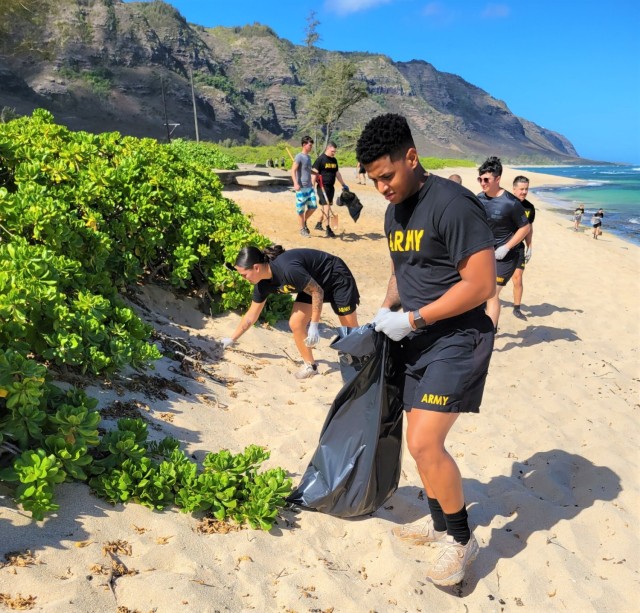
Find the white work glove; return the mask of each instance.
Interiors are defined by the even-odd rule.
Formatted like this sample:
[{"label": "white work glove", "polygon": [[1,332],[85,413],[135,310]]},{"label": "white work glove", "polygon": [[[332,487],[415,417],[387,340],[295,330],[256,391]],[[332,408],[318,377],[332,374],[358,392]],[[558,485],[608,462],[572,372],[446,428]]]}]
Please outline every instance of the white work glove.
[{"label": "white work glove", "polygon": [[532,256],[532,247],[528,247],[525,252],[525,264],[529,262]]},{"label": "white work glove", "polygon": [[319,340],[319,322],[310,322],[308,330],[308,335],[304,342],[307,347],[314,347],[318,344]]},{"label": "white work glove", "polygon": [[509,253],[510,249],[506,244],[499,247],[495,250],[495,259],[497,260],[501,260]]},{"label": "white work glove", "polygon": [[371,323],[374,325],[387,313],[391,312],[391,309],[385,307],[381,307],[377,312],[374,317]]},{"label": "white work glove", "polygon": [[409,318],[410,313],[398,311],[399,312],[389,312],[381,316],[379,320],[375,324],[375,331],[385,333],[391,340],[398,341],[408,335],[413,329],[410,323]]},{"label": "white work glove", "polygon": [[235,343],[234,339],[227,337],[226,338],[222,338],[220,342],[221,342],[223,349],[225,349],[229,347]]}]

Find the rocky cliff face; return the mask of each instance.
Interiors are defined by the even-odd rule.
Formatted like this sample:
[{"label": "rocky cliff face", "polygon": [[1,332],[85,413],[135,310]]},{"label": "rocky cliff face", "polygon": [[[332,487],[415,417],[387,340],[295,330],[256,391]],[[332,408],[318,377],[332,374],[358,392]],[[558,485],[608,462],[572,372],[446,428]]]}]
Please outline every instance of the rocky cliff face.
[{"label": "rocky cliff face", "polygon": [[[256,24],[240,28],[206,28],[188,23],[172,6],[161,2],[125,4],[119,0],[3,0],[0,14],[0,105],[15,108],[18,113],[29,113],[38,106],[52,110],[57,121],[75,129],[94,131],[118,130],[122,133],[164,139],[167,134],[165,123],[176,124],[174,136],[195,138],[195,132],[190,80],[193,76],[200,139],[216,141],[226,140],[264,142],[295,137],[305,124],[301,67],[303,49],[279,37],[267,27]],[[477,159],[496,153],[505,160],[525,162],[572,161],[579,156],[566,138],[513,115],[505,104],[455,75],[441,72],[425,61],[394,62],[384,55],[353,53],[343,55],[357,63],[358,77],[366,83],[370,98],[350,109],[337,129],[363,126],[370,117],[383,112],[400,112],[409,119],[422,154]],[[335,53],[322,51],[325,60]]]}]

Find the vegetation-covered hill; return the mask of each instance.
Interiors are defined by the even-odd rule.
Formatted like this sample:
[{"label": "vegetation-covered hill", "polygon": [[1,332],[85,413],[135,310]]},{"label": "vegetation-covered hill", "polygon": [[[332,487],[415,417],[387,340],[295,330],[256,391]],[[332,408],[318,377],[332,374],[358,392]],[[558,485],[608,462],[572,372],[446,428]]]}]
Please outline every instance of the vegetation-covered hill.
[{"label": "vegetation-covered hill", "polygon": [[[176,124],[174,136],[195,138],[190,74],[193,78],[200,139],[256,144],[297,137],[305,124],[304,97],[304,46],[296,46],[259,23],[236,28],[207,28],[189,23],[170,5],[161,1],[125,3],[118,0],[4,0],[0,6],[0,104],[25,114],[40,106],[53,112],[56,120],[72,128],[95,132],[117,130],[125,134],[166,139],[165,123]],[[511,162],[575,161],[578,156],[569,140],[512,114],[506,104],[455,75],[441,72],[425,61],[395,62],[382,54],[342,53],[318,50],[324,62],[341,56],[357,64],[356,79],[365,83],[369,96],[343,115],[337,131],[358,129],[371,117],[382,112],[400,112],[408,117],[422,153],[444,157],[480,159],[494,153]]]}]

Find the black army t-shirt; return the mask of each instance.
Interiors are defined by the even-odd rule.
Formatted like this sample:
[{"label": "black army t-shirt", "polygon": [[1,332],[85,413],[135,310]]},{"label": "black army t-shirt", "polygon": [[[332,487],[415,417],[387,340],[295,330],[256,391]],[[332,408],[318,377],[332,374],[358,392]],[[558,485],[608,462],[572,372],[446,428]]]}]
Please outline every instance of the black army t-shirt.
[{"label": "black army t-shirt", "polygon": [[339,169],[337,159],[323,153],[314,161],[313,168],[315,169],[320,173],[324,185],[335,185],[336,175]]},{"label": "black army t-shirt", "polygon": [[461,261],[473,254],[494,245],[494,240],[483,208],[471,192],[456,183],[430,174],[420,191],[400,204],[389,204],[385,217],[385,231],[395,272],[402,307],[405,311],[417,309],[436,300],[461,279],[458,268]]},{"label": "black army t-shirt", "polygon": [[273,275],[271,279],[262,280],[254,286],[253,301],[259,303],[264,302],[269,295],[275,293],[293,293],[302,292],[311,279],[315,280],[326,293],[331,289],[335,276],[341,274],[337,271],[334,272],[334,265],[339,262],[338,258],[322,251],[311,249],[292,249],[283,253],[269,263]]},{"label": "black army t-shirt", "polygon": [[488,197],[482,192],[478,194],[478,198],[485,208],[487,220],[494,236],[496,248],[506,243],[513,235],[517,230],[529,223],[523,207],[519,200],[505,189],[500,196],[493,197]]},{"label": "black army t-shirt", "polygon": [[526,199],[520,202],[525,212],[526,218],[527,216],[527,220],[531,225],[534,222],[536,213],[534,205]]}]

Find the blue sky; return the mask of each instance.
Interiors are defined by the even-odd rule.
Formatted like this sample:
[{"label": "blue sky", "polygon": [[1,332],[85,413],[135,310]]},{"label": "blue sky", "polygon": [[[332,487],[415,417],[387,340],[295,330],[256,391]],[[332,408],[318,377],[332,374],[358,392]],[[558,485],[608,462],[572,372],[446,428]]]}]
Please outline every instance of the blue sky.
[{"label": "blue sky", "polygon": [[279,36],[302,45],[308,14],[314,9],[319,22],[320,47],[331,50],[382,53],[397,61],[425,60],[439,70],[454,73],[505,102],[513,113],[566,136],[583,158],[640,164],[640,0],[396,0],[300,0],[296,2],[267,0],[229,1],[169,0],[189,22],[205,26],[239,26],[256,22],[270,26]]}]

